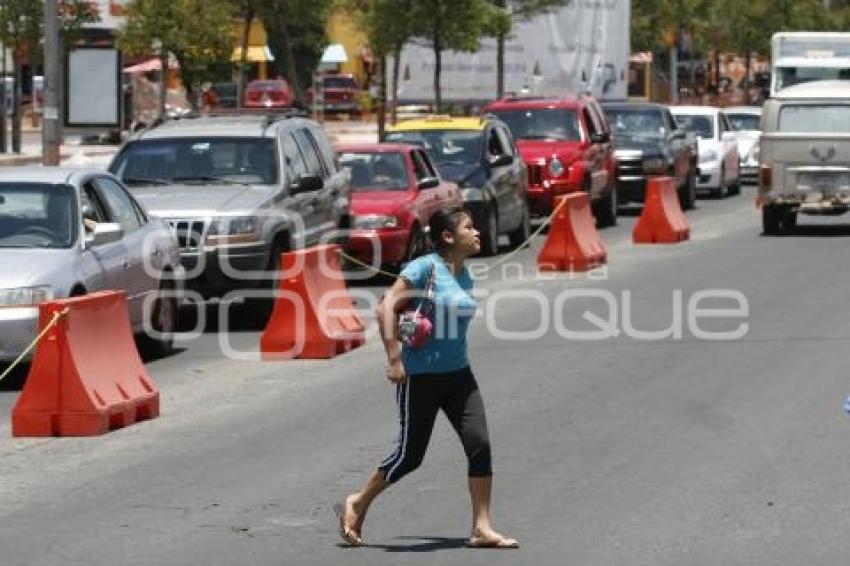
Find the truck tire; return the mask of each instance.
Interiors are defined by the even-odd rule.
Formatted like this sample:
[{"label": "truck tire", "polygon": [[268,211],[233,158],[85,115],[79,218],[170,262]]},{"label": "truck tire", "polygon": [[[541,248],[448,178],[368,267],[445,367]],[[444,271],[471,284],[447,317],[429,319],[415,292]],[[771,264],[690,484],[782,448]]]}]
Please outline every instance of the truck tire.
[{"label": "truck tire", "polygon": [[[787,213],[783,207],[772,205],[765,205],[762,209],[763,233],[766,235],[779,235],[785,232],[787,227],[786,223]],[[796,221],[796,215],[794,214],[794,218]]]}]

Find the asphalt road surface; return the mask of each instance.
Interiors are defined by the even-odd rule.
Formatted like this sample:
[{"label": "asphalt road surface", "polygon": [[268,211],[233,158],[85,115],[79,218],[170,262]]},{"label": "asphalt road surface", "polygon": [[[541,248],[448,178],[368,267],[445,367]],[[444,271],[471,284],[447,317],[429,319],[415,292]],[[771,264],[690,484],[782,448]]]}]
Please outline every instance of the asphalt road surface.
[{"label": "asphalt road surface", "polygon": [[[226,565],[573,564],[590,565],[845,564],[850,514],[849,450],[850,418],[840,408],[850,388],[850,324],[846,306],[850,228],[846,218],[804,220],[798,235],[763,237],[751,187],[741,196],[700,202],[691,214],[692,240],[672,246],[633,246],[629,239],[635,216],[622,216],[618,227],[601,232],[609,247],[609,266],[588,275],[540,277],[533,267],[541,237],[504,274],[499,266],[477,282],[481,312],[470,330],[471,360],[487,404],[495,467],[494,519],[496,528],[522,541],[519,551],[463,549],[470,522],[463,453],[446,421],[440,418],[423,466],[384,494],[373,507],[363,532],[366,547],[353,549],[340,546],[331,505],[356,488],[392,446],[397,433],[393,388],[385,381],[382,349],[373,333],[365,347],[329,361],[274,363],[226,358],[222,343],[248,357],[257,350],[258,329],[234,322],[232,332],[217,332],[212,322],[199,338],[181,341],[179,354],[147,364],[162,393],[162,416],[94,438],[15,439],[10,436],[10,410],[19,391],[0,392],[0,549],[4,566],[87,565]],[[382,288],[371,282],[351,286],[363,310]],[[581,341],[602,328],[609,337]],[[668,329],[667,338],[645,334]]]}]

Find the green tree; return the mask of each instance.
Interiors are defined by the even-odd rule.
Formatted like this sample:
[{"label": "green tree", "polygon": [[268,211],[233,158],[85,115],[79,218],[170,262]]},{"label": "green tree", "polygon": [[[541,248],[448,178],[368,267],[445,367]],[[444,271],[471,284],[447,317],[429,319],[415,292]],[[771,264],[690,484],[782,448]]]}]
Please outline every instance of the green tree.
[{"label": "green tree", "polygon": [[570,4],[573,0],[488,0],[496,9],[490,16],[488,27],[496,39],[497,49],[497,98],[502,98],[504,94],[504,72],[505,44],[507,40],[515,22],[529,20],[536,16]]},{"label": "green tree", "polygon": [[303,85],[310,84],[312,75],[320,59],[324,47],[327,43],[325,28],[328,11],[334,0],[259,0],[258,5],[258,14],[267,30],[269,47],[275,58],[274,67],[279,75],[286,77],[293,89],[298,100],[303,100]]},{"label": "green tree", "polygon": [[237,108],[242,108],[245,79],[245,72],[247,65],[248,48],[250,32],[254,19],[256,18],[259,0],[235,0],[235,15],[241,19],[242,25],[240,36],[240,56],[238,64],[237,93]]},{"label": "green tree", "polygon": [[403,46],[410,37],[417,25],[413,15],[414,0],[340,0],[337,6],[354,15],[365,34],[378,65],[377,74],[379,89],[376,111],[378,122],[378,137],[382,138],[385,130],[387,93],[386,88],[387,81],[386,64],[388,55],[393,55],[393,64],[391,86],[393,104],[392,119],[394,124],[396,116],[400,54]]},{"label": "green tree", "polygon": [[411,36],[423,39],[433,50],[435,59],[434,66],[434,110],[439,111],[442,106],[441,84],[442,56],[444,50],[466,51],[470,52],[478,49],[480,39],[487,33],[492,31],[495,9],[488,0],[419,0],[411,11],[411,15],[418,24]]},{"label": "green tree", "polygon": [[163,80],[160,86],[160,116],[164,115],[169,53],[173,54],[180,66],[180,75],[190,100],[194,100],[193,89],[201,80],[215,75],[214,69],[224,64],[229,66],[233,47],[232,33],[233,19],[233,5],[227,0],[132,0],[127,6],[127,20],[118,35],[119,46],[130,54],[144,55],[158,48]]},{"label": "green tree", "polygon": [[[0,43],[11,49],[15,82],[15,89],[13,121],[13,146],[19,149],[22,113],[20,104],[22,79],[21,70],[21,62],[24,57],[29,57],[30,61],[36,61],[43,57],[42,48],[44,13],[44,0],[0,0]],[[76,38],[84,24],[98,21],[98,13],[87,0],[61,0],[60,5],[60,43],[68,44]]]}]

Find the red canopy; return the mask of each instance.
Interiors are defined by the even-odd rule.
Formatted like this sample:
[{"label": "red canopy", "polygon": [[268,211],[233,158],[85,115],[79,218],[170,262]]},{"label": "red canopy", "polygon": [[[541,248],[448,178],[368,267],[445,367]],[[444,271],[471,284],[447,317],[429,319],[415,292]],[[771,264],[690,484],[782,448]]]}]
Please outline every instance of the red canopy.
[{"label": "red canopy", "polygon": [[[142,73],[154,71],[159,71],[161,67],[160,58],[153,58],[129,67],[124,68],[122,72],[131,74],[138,73]],[[175,59],[171,58],[169,62],[169,69],[175,70],[180,68],[179,64]]]}]

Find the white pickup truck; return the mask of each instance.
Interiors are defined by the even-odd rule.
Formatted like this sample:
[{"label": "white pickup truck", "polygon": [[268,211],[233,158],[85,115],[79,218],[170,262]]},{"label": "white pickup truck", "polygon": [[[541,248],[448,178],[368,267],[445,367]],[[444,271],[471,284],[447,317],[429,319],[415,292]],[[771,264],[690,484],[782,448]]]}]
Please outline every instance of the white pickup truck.
[{"label": "white pickup truck", "polygon": [[764,234],[777,234],[790,231],[796,226],[797,214],[840,215],[850,210],[850,81],[836,80],[809,82],[785,88],[765,103],[762,114],[762,135],[760,145],[759,196],[758,201],[762,209]]}]

